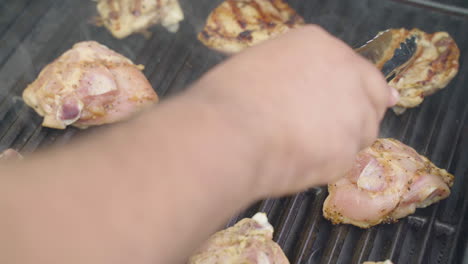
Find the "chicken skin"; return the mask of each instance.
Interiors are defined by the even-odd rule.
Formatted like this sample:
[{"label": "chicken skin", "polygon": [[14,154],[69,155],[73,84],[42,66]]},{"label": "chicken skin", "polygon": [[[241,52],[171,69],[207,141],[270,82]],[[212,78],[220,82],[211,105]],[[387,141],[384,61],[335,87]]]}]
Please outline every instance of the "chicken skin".
[{"label": "chicken skin", "polygon": [[242,220],[232,227],[214,234],[189,260],[187,264],[237,264],[241,263],[246,264],[290,264],[279,245],[272,240],[273,234],[273,228],[269,223],[265,213],[258,213],[252,218],[247,218]]},{"label": "chicken skin", "polygon": [[413,149],[394,139],[378,139],[372,146],[360,152],[357,156],[353,167],[344,177],[328,186],[329,195],[325,201],[323,209],[324,216],[335,224],[351,224],[363,228],[368,228],[377,224],[393,222],[414,213],[416,208],[424,208],[449,196],[454,177],[445,170],[438,168],[425,157],[421,156]]},{"label": "chicken skin", "polygon": [[156,24],[162,24],[165,28],[171,32],[178,32],[179,24],[184,18],[184,14],[179,4],[178,0],[98,0],[97,9],[100,15],[100,22],[117,38],[122,39],[134,33],[143,32],[148,28]]},{"label": "chicken skin", "polygon": [[393,29],[393,36],[403,39],[411,35],[417,36],[417,52],[411,63],[401,72],[396,75],[388,84],[399,91],[400,98],[397,104],[393,109],[397,114],[401,114],[408,108],[412,108],[421,104],[426,96],[430,95],[441,89],[445,88],[458,72],[460,52],[455,42],[447,32],[438,32],[429,34],[417,29],[410,30],[402,29]]},{"label": "chicken skin", "polygon": [[157,95],[141,71],[144,66],[137,66],[123,56],[96,42],[90,41],[76,44],[72,48],[42,70],[37,79],[26,88],[23,93],[23,100],[40,115],[44,117],[42,126],[59,129],[63,129],[70,125],[83,129],[87,127],[113,123],[127,119],[143,108],[153,104],[159,100]]},{"label": "chicken skin", "polygon": [[284,33],[291,29],[304,25],[304,21],[287,3],[282,0],[226,0],[213,11],[208,18],[204,29],[198,36],[199,40],[207,46],[211,48],[227,54],[231,54],[239,52],[248,47],[253,46],[259,43]]}]

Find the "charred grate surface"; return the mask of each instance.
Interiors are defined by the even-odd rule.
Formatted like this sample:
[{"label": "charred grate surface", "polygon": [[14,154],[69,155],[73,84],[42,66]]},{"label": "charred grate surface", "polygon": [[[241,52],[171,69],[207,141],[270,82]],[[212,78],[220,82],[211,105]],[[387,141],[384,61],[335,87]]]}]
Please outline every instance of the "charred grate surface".
[{"label": "charred grate surface", "polygon": [[459,7],[468,9],[468,2],[464,0],[405,0],[403,1],[414,2],[419,2],[422,4],[430,5],[439,4],[447,6]]},{"label": "charred grate surface", "polygon": [[464,0],[393,0],[398,1],[429,9],[436,10],[450,14],[454,14],[456,15],[468,17],[468,2]]},{"label": "charred grate surface", "polygon": [[[421,28],[426,31],[448,31],[456,40],[462,52],[460,73],[447,89],[426,99],[423,105],[398,117],[388,112],[382,125],[381,136],[397,138],[408,144],[457,176],[452,194],[448,199],[428,208],[418,210],[415,214],[393,225],[383,225],[366,230],[350,226],[333,226],[321,216],[322,203],[328,194],[325,187],[314,188],[295,196],[261,201],[230,220],[229,226],[244,217],[250,217],[258,211],[267,212],[276,230],[275,239],[283,248],[292,263],[361,263],[365,260],[381,260],[390,258],[399,264],[410,263],[462,263],[468,241],[468,107],[466,100],[468,93],[466,75],[468,68],[468,21],[467,2],[463,0],[354,0],[312,0],[308,1],[290,0],[291,5],[310,23],[319,24],[354,47],[361,45],[379,31],[393,27]],[[187,17],[183,23],[178,34],[170,34],[160,27],[153,28],[154,35],[147,39],[137,35],[123,40],[116,40],[104,29],[93,26],[89,21],[95,14],[95,2],[75,0],[3,0],[0,6],[0,151],[11,146],[27,153],[54,145],[65,144],[78,135],[98,132],[99,128],[82,131],[72,128],[62,131],[40,127],[41,119],[21,101],[21,93],[45,65],[76,43],[83,40],[96,40],[146,66],[144,73],[161,96],[169,96],[182,90],[212,67],[224,59],[222,55],[209,50],[196,40],[196,33],[200,31],[208,14],[222,0],[185,0],[181,1]]]},{"label": "charred grate surface", "polygon": [[[468,2],[464,0],[435,0],[435,2],[437,2],[451,5],[456,6],[465,7],[463,8],[468,8]],[[429,0],[424,0],[427,1],[431,1]]]}]

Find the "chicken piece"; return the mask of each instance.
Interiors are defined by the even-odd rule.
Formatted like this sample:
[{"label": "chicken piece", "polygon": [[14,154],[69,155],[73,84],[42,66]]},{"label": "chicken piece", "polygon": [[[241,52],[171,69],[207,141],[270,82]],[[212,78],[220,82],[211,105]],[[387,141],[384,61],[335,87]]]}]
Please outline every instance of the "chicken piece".
[{"label": "chicken piece", "polygon": [[360,152],[357,156],[353,167],[344,177],[328,186],[329,195],[325,201],[323,209],[324,216],[335,224],[341,223],[354,225],[363,228],[367,228],[382,223],[389,223],[414,213],[416,208],[424,208],[449,196],[454,177],[445,170],[438,168],[425,157],[421,156],[413,149],[394,139],[378,139],[372,146]]},{"label": "chicken piece", "polygon": [[273,228],[269,223],[265,213],[257,213],[252,219],[248,218],[242,220],[232,227],[215,234],[189,259],[188,264],[237,264],[241,263],[246,264],[290,264],[279,245],[272,240],[273,234]]},{"label": "chicken piece", "polygon": [[437,32],[433,34],[429,34],[417,29],[410,30],[402,29],[393,29],[394,35],[402,40],[411,35],[417,36],[417,52],[414,58],[407,68],[395,76],[388,84],[397,89],[400,94],[400,98],[397,104],[393,109],[395,113],[401,114],[408,108],[412,108],[421,104],[426,96],[430,95],[441,89],[445,88],[458,72],[460,51],[455,42],[447,32]]},{"label": "chicken piece", "polygon": [[207,46],[224,53],[231,54],[239,52],[246,48],[282,34],[291,29],[304,25],[304,20],[286,3],[282,0],[226,0],[213,11],[208,18],[204,29],[198,36],[199,40]]},{"label": "chicken piece", "polygon": [[138,32],[145,32],[146,29],[156,24],[162,24],[169,32],[178,32],[179,24],[184,18],[184,14],[179,4],[178,0],[98,0],[97,9],[101,17],[100,22],[106,26],[111,33],[117,38],[121,39]]},{"label": "chicken piece", "polygon": [[8,149],[0,153],[0,161],[13,160],[22,160],[23,158],[23,157],[20,153],[13,149]]},{"label": "chicken piece", "polygon": [[393,262],[389,260],[385,260],[387,261],[379,262],[372,262],[370,261],[362,263],[364,264],[393,264]]},{"label": "chicken piece", "polygon": [[90,41],[75,44],[72,49],[66,52],[60,57],[43,69],[36,80],[26,88],[23,94],[24,101],[40,115],[44,117],[43,126],[52,128],[63,129],[70,125],[83,129],[92,126],[112,123],[127,119],[140,110],[158,101],[157,95],[141,71],[143,66],[134,65],[130,60],[119,54],[96,42]]}]

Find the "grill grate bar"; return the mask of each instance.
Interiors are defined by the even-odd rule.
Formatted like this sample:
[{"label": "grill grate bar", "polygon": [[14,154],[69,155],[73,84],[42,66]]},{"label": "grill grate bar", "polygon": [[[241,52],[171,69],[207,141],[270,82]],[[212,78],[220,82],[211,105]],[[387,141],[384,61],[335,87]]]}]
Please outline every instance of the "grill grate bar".
[{"label": "grill grate bar", "polygon": [[326,264],[333,264],[338,263],[338,259],[342,248],[349,230],[351,227],[348,225],[340,225],[334,227],[331,233],[330,238],[326,246],[325,252],[321,262],[319,263]]},{"label": "grill grate bar", "polygon": [[[468,208],[466,188],[458,185],[467,182],[465,175],[466,167],[461,160],[467,155],[464,147],[468,141],[464,135],[468,108],[463,100],[468,94],[464,88],[465,77],[460,75],[455,83],[443,91],[426,99],[421,107],[410,110],[401,117],[387,112],[380,136],[397,138],[416,148],[421,154],[428,154],[437,163],[456,170],[458,184],[449,200],[427,209],[418,210],[416,214],[393,225],[383,225],[367,230],[363,230],[350,226],[334,226],[322,217],[321,209],[327,194],[326,188],[315,188],[296,196],[259,202],[231,219],[229,226],[246,216],[250,217],[258,211],[266,212],[275,229],[275,237],[292,263],[359,263],[365,260],[390,258],[399,263],[436,263],[447,260],[454,263],[463,256],[456,251],[464,242],[462,234]],[[139,36],[132,36],[123,40],[115,40],[104,28],[97,28],[81,22],[94,14],[96,5],[90,1],[65,0],[56,2],[51,10],[45,10],[43,17],[31,19],[39,23],[19,42],[0,70],[0,79],[4,87],[0,91],[0,118],[5,117],[5,123],[0,122],[0,147],[13,146],[26,153],[55,144],[65,144],[83,132],[73,128],[61,131],[40,127],[40,118],[32,112],[28,112],[11,101],[19,95],[23,86],[31,81],[39,70],[75,42],[87,39],[95,40],[146,66],[145,74],[162,98],[178,92],[213,66],[222,61],[225,57],[209,50],[196,40],[196,35],[210,9],[223,0],[201,0],[203,4],[193,5],[193,1],[181,0],[183,7],[189,10],[178,34],[167,33],[161,26],[151,29],[155,32],[148,41]],[[342,0],[332,0],[324,2],[292,0],[292,4],[305,17],[306,21],[322,25],[333,34],[354,46],[372,37],[380,30],[391,27],[418,27],[424,30],[448,30],[456,39],[465,54],[467,44],[465,30],[468,24],[466,15],[448,16],[444,10],[414,4],[412,0],[377,1],[367,0],[348,1]],[[21,49],[30,51],[34,74],[14,70],[23,69],[21,63]],[[468,61],[465,55],[460,72],[464,72]],[[84,133],[98,133],[100,129],[89,129]],[[29,0],[21,0],[24,6],[34,4]],[[53,0],[34,0],[43,3],[49,3]],[[461,114],[462,124],[457,123]],[[3,28],[0,20],[0,33]]]},{"label": "grill grate bar", "polygon": [[263,212],[267,213],[271,212],[276,202],[276,199],[267,199],[263,201],[262,201],[259,208],[259,212]]},{"label": "grill grate bar", "polygon": [[[422,245],[417,258],[417,263],[425,263],[425,254],[430,244],[429,239],[431,238],[435,224],[436,216],[440,210],[440,204],[442,203],[438,203],[433,206],[432,213],[429,219],[429,224],[427,225],[427,229],[422,240]],[[457,143],[461,135],[461,131],[464,126],[462,125],[458,126],[457,130],[454,137],[454,144],[451,149],[446,167],[450,169],[457,147]],[[450,98],[447,93],[444,96],[443,102],[440,106],[437,112],[437,116],[436,116],[435,120],[437,120],[442,108],[446,108],[445,107],[450,104],[448,103],[453,101],[451,96]],[[430,134],[432,138],[432,136],[437,122],[435,121]],[[468,107],[465,105],[463,112],[463,117],[465,117]],[[425,151],[426,153],[429,146],[429,144],[425,144]],[[430,106],[426,106],[427,109]],[[432,141],[431,137],[429,141]]]},{"label": "grill grate bar", "polygon": [[187,41],[185,37],[179,37],[185,35],[182,31],[181,35],[175,36],[166,54],[163,55],[159,63],[166,65],[166,69],[164,71],[157,69],[159,68],[154,69],[152,73],[148,75],[148,78],[152,84],[155,84],[154,88],[155,87],[158,93],[164,96],[174,81],[174,80],[184,67],[186,67],[186,63],[188,60],[192,52],[190,47],[187,47]]},{"label": "grill grate bar", "polygon": [[[325,199],[326,194],[324,190],[320,188],[316,188],[308,192],[307,194],[316,198],[311,202],[311,209],[309,215],[306,220],[305,225],[306,229],[303,234],[303,238],[299,240],[297,253],[290,259],[295,260],[291,263],[301,263],[310,262],[309,260],[318,254],[318,250],[313,250],[313,245],[316,241],[317,231],[318,233],[319,224],[322,218],[322,205]],[[307,256],[308,252],[310,252],[310,256]],[[308,198],[311,200],[313,198]]]},{"label": "grill grate bar", "polygon": [[[48,45],[43,48],[43,52],[39,52],[33,59],[34,63],[39,61],[43,64],[48,64],[53,58],[57,57],[58,50],[64,48],[73,33],[78,36],[78,30],[75,26],[76,22],[75,20],[80,17],[80,13],[78,13],[77,16],[71,16],[72,20],[68,21],[65,25],[52,35],[51,39],[55,41],[49,41],[55,45]],[[26,74],[22,75],[13,87],[13,88],[6,97],[6,99],[0,104],[0,108],[9,107],[16,102],[16,98],[20,97],[22,90],[28,85]],[[22,122],[12,122],[10,126],[22,126],[26,123]],[[13,128],[18,132],[21,128]],[[20,116],[20,113],[15,114]],[[31,133],[34,131],[30,131]]]},{"label": "grill grate bar", "polygon": [[[17,22],[9,27],[9,30],[1,35],[3,37],[0,41],[0,66],[3,66],[8,58],[12,55],[14,51],[25,38],[31,33],[35,26],[47,11],[51,9],[56,0],[46,0],[49,2],[46,4],[40,1],[33,1],[32,7],[25,9],[25,10],[16,21]],[[32,17],[38,17],[36,21],[32,21],[27,18]],[[33,12],[29,13],[26,11],[33,10]],[[23,32],[19,35],[18,37],[18,32]]]},{"label": "grill grate bar", "polygon": [[394,0],[392,1],[402,2],[429,9],[451,14],[455,15],[468,17],[468,8],[465,8],[457,6],[450,5],[428,0]]},{"label": "grill grate bar", "polygon": [[[181,90],[174,87],[174,83],[178,80],[183,80],[181,72],[182,72],[186,65],[186,63],[189,59],[191,51],[189,50],[187,53],[180,57],[180,59],[173,65],[177,65],[174,70],[173,74],[168,74],[166,71],[166,74],[159,84],[161,84],[160,89],[159,89],[162,96],[167,95],[169,95],[168,91],[172,93]],[[185,82],[182,82],[182,86],[184,86]]]},{"label": "grill grate bar", "polygon": [[[152,59],[147,61],[145,64],[145,69],[144,71],[146,76],[149,76],[154,73],[154,72],[159,70],[159,65],[161,65],[166,56],[169,56],[170,52],[170,51],[174,45],[175,39],[171,39],[168,41],[167,39],[161,40],[163,39],[156,38],[156,43],[152,53],[150,53]],[[146,46],[145,48],[139,57],[145,57]],[[151,49],[151,46],[147,48]],[[155,33],[154,36],[156,35]],[[152,43],[154,42],[149,42]]]},{"label": "grill grate bar", "polygon": [[374,240],[375,240],[376,234],[376,230],[375,228],[371,228],[364,231],[363,239],[363,243],[359,243],[355,250],[356,253],[354,258],[352,259],[356,260],[352,262],[357,263],[359,263],[360,264],[368,260],[369,260],[369,256],[372,249]]},{"label": "grill grate bar", "polygon": [[[63,22],[64,26],[57,29],[55,33],[51,35],[50,39],[55,41],[48,41],[45,43],[53,43],[54,45],[47,44],[41,48],[43,51],[38,52],[33,60],[38,64],[48,64],[53,58],[58,57],[62,50],[68,49],[80,36],[82,32],[80,28],[75,26],[78,24],[78,20],[85,16],[87,10],[78,8],[80,3],[76,1],[64,1],[68,4],[73,4],[63,6],[65,13],[71,14],[65,16],[70,20]],[[29,149],[30,150],[34,149],[39,146],[44,146],[52,144],[55,139],[61,134],[68,135],[65,131],[59,131],[52,134],[55,136],[51,136],[52,141],[42,142],[34,142]],[[24,89],[28,82],[25,81],[26,75],[20,78],[21,81],[20,85],[16,84],[14,90],[9,92],[11,94],[20,94],[20,90]],[[50,133],[38,133],[42,135],[43,140]],[[39,138],[33,137],[31,135],[27,138],[35,140],[39,140]],[[4,101],[10,103],[8,99]],[[31,131],[29,133],[35,133],[37,132]],[[24,145],[28,145],[27,141]],[[42,67],[38,67],[39,70]],[[16,125],[14,122],[12,125]],[[9,98],[10,96],[5,97]]]},{"label": "grill grate bar", "polygon": [[31,135],[19,150],[24,154],[28,154],[34,152],[38,147],[45,137],[47,133],[43,130],[41,125],[39,124]]},{"label": "grill grate bar", "polygon": [[29,137],[25,136],[25,140],[22,144],[18,144],[15,148],[23,154],[27,154],[31,153],[35,150],[42,140],[40,136],[42,133],[43,137],[45,135],[42,131],[42,127],[39,121],[35,126],[34,130],[29,134]]},{"label": "grill grate bar", "polygon": [[23,105],[18,112],[12,119],[11,123],[12,123],[6,130],[6,131],[0,139],[1,143],[7,145],[11,145],[11,144],[18,135],[18,134],[21,129],[22,123],[23,125],[28,117],[29,116],[24,114],[30,111],[29,107]]},{"label": "grill grate bar", "polygon": [[275,241],[279,244],[284,247],[285,243],[286,240],[289,235],[291,230],[285,227],[292,226],[292,224],[296,219],[298,212],[298,210],[304,199],[302,194],[298,194],[289,199],[287,207],[288,208],[287,212],[284,213],[281,220],[280,221],[281,225],[277,226],[278,230],[275,234]]},{"label": "grill grate bar", "polygon": [[[463,238],[461,236],[462,230],[466,224],[467,223],[462,220],[457,224],[456,229],[457,230],[455,233],[453,242],[454,244]],[[448,253],[449,258],[447,263],[455,263],[454,260],[456,256],[456,251],[460,248],[456,246],[452,246],[449,248],[450,252],[449,255]],[[468,199],[465,199],[461,208],[461,215],[466,217],[468,213]],[[458,244],[461,245],[461,243]],[[468,254],[468,252],[465,253]]]},{"label": "grill grate bar", "polygon": [[30,4],[31,4],[32,0],[24,1],[20,1],[10,0],[10,1],[6,3],[0,4],[1,9],[0,10],[0,36],[3,36],[8,29],[15,24],[15,23],[22,14],[26,11]]},{"label": "grill grate bar", "polygon": [[397,229],[395,233],[394,238],[391,244],[391,245],[387,259],[392,259],[392,260],[400,258],[399,257],[399,255],[402,244],[401,241],[402,241],[404,236],[403,235],[406,231],[407,228],[405,222],[408,220],[404,219],[403,220],[398,222],[396,225],[397,225]]},{"label": "grill grate bar", "polygon": [[[461,149],[462,153],[465,149],[461,146],[463,145],[459,144],[462,140],[461,141],[462,132],[465,128],[466,131],[466,125],[468,117],[468,106],[464,108],[464,109],[461,120],[463,120],[463,124],[459,126],[459,128],[456,134],[456,138],[459,139],[455,142],[454,146],[457,146],[457,149]],[[462,220],[464,219],[460,219],[457,224],[456,226],[456,230],[457,230],[454,235],[454,239],[452,240],[452,244],[455,244],[460,238],[460,236],[463,224],[467,224]],[[466,189],[465,192],[465,196],[463,200],[463,203],[460,215],[464,217],[467,211],[468,205],[468,195],[466,195]],[[454,246],[450,246],[449,262],[447,263],[453,263],[453,258],[455,257],[455,253],[454,250],[458,247]],[[450,160],[449,164],[452,165],[452,162],[455,155],[455,150],[451,155],[449,160]]]},{"label": "grill grate bar", "polygon": [[421,249],[419,252],[416,263],[425,263],[424,260],[425,254],[430,243],[429,240],[432,234],[433,229],[436,216],[437,213],[440,206],[440,203],[436,203],[438,204],[433,205],[433,208],[431,216],[429,220],[428,227],[428,228],[425,233],[422,242]]},{"label": "grill grate bar", "polygon": [[[57,27],[57,31],[52,34],[44,34],[45,26],[39,30],[37,39],[34,39],[30,36],[26,43],[22,42],[19,46],[26,45],[24,46],[30,47],[34,41],[40,42],[44,42],[44,45],[42,45],[37,49],[37,53],[30,52],[29,56],[31,57],[30,62],[35,66],[34,70],[30,69],[26,72],[12,73],[12,77],[16,75],[20,80],[29,80],[28,82],[32,81],[31,79],[35,78],[41,68],[50,62],[53,58],[57,57],[58,50],[64,47],[64,45],[69,39],[71,33],[76,31],[76,21],[82,14],[70,11],[66,12],[65,6],[61,7],[65,9],[62,15],[66,13],[66,17],[73,18],[69,21],[59,21],[65,25],[61,27]],[[11,65],[20,65],[25,60],[24,56],[19,52],[17,56],[10,61],[10,60],[0,68],[0,72],[5,72],[5,76],[0,76],[1,79],[5,78],[8,83],[9,74],[8,70]],[[11,94],[11,90],[5,89],[0,90],[0,96],[2,96],[6,93]],[[77,16],[70,16],[73,12]],[[34,74],[30,73],[34,71]]]}]

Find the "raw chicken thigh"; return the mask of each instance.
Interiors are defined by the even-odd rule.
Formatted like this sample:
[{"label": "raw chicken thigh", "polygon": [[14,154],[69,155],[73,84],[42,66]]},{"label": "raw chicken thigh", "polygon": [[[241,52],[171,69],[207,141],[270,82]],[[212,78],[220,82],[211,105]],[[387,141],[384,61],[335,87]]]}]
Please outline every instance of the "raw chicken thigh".
[{"label": "raw chicken thigh", "polygon": [[269,223],[265,213],[257,213],[252,219],[248,218],[242,220],[232,227],[214,234],[206,243],[203,247],[198,250],[190,259],[188,264],[280,264],[290,264],[279,245],[272,240],[273,234],[273,228]]},{"label": "raw chicken thigh", "polygon": [[284,33],[291,29],[304,25],[304,21],[284,0],[226,0],[213,11],[208,18],[204,29],[198,36],[199,40],[207,46],[213,49],[229,54],[237,53],[248,47],[253,46],[259,43]]},{"label": "raw chicken thigh", "polygon": [[178,0],[98,0],[97,9],[101,17],[101,21],[116,38],[124,38],[134,33],[143,32],[148,28],[156,24],[161,24],[171,32],[175,32],[179,29],[179,24],[184,18],[183,12],[179,4]]},{"label": "raw chicken thigh", "polygon": [[438,168],[426,158],[420,155],[413,149],[394,139],[378,139],[372,146],[360,152],[357,156],[353,167],[343,178],[328,186],[329,194],[324,204],[323,210],[324,216],[335,224],[341,223],[354,225],[363,228],[367,228],[382,223],[392,222],[414,213],[416,208],[424,208],[449,196],[454,177],[445,170]]},{"label": "raw chicken thigh", "polygon": [[100,44],[92,41],[77,43],[72,48],[42,70],[37,79],[24,90],[23,95],[24,101],[40,115],[44,117],[43,126],[52,128],[63,129],[70,125],[81,128],[117,122],[128,118],[143,108],[153,104],[158,101],[158,97],[148,81],[141,71],[144,67],[135,65],[130,60]]}]

